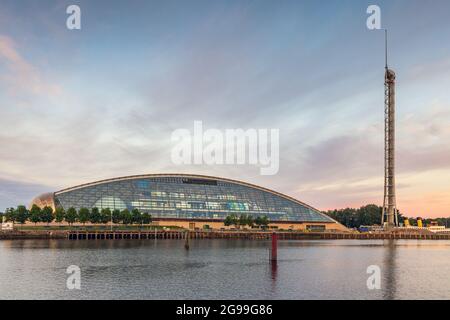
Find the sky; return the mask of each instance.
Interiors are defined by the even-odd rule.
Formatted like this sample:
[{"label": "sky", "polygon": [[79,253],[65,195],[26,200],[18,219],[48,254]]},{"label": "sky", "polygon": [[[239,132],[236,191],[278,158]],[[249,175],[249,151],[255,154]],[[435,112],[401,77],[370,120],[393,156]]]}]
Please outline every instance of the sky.
[{"label": "sky", "polygon": [[[0,209],[27,203],[37,194],[107,178],[146,173],[196,173],[242,180],[285,193],[322,210],[360,206],[371,203],[381,205],[383,198],[384,71],[383,32],[366,28],[367,7],[373,3],[381,7],[381,25],[389,29],[389,65],[397,74],[396,105],[397,206],[406,217],[450,217],[450,29],[448,1],[342,1],[209,0],[163,1],[18,1],[0,0]],[[275,175],[261,175],[257,165],[176,165],[171,160],[172,132],[180,128],[193,129],[194,120],[201,120],[205,129],[266,128],[280,129],[280,171]],[[68,30],[66,8],[74,3],[81,8],[81,30]]]}]

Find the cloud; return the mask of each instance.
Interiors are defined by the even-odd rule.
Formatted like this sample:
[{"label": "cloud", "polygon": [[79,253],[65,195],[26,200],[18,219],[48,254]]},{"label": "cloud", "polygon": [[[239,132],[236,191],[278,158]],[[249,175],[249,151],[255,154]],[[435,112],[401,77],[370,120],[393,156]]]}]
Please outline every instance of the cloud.
[{"label": "cloud", "polygon": [[0,77],[0,81],[5,84],[11,94],[18,96],[25,94],[39,95],[44,96],[58,96],[61,92],[61,87],[57,85],[47,82],[40,72],[19,53],[16,43],[9,37],[0,34],[0,66],[5,68],[5,72]]},{"label": "cloud", "polygon": [[450,69],[450,58],[446,57],[441,59],[429,61],[428,62],[415,65],[407,71],[407,73],[405,76],[406,80],[418,82],[430,81],[437,78],[438,79],[444,75],[448,76]]},{"label": "cloud", "polygon": [[[145,3],[134,6],[115,4],[107,8],[95,2],[83,2],[84,24],[82,32],[68,32],[64,25],[65,12],[63,4],[37,4],[26,9],[11,3],[9,13],[0,9],[0,22],[3,26],[0,38],[0,144],[0,178],[53,186],[51,190],[104,178],[133,174],[165,172],[201,173],[247,181],[286,193],[319,208],[330,208],[382,201],[383,173],[383,66],[378,42],[356,27],[362,20],[350,16],[354,10],[311,11],[312,7],[292,2],[280,7],[266,2],[230,4],[221,1],[182,5]],[[408,20],[406,38],[420,43],[416,51],[401,43],[391,52],[406,58],[394,59],[398,73],[397,164],[399,198],[414,201],[427,191],[430,200],[436,191],[442,204],[450,199],[445,200],[445,186],[438,187],[429,178],[439,171],[448,172],[450,160],[450,116],[448,95],[439,88],[447,83],[449,59],[433,59],[445,49],[442,42],[423,51],[422,39],[408,34],[416,21]],[[194,120],[202,120],[206,128],[280,128],[280,170],[277,176],[262,177],[253,166],[175,166],[170,162],[171,132],[179,128],[192,129]],[[433,16],[427,11],[428,19],[435,21],[435,14],[446,12],[435,7]],[[10,197],[11,205],[30,200]],[[52,61],[49,70],[41,65],[47,59]],[[19,186],[15,189],[19,197],[35,196],[20,193]],[[426,61],[423,65],[414,66],[410,61]],[[7,184],[0,185],[1,191],[6,192]],[[443,37],[449,32],[439,29]]]},{"label": "cloud", "polygon": [[48,191],[52,191],[52,187],[47,186],[39,184],[35,184],[18,181],[3,179],[0,178],[0,211],[2,212],[8,207],[15,206],[19,204],[28,205],[30,200],[37,195]]},{"label": "cloud", "polygon": [[[373,125],[361,130],[355,131],[351,134],[338,135],[315,143],[311,146],[301,148],[291,154],[284,155],[289,161],[282,161],[286,166],[279,171],[287,173],[280,188],[287,193],[323,209],[338,207],[359,206],[370,202],[381,204],[383,195],[383,126]],[[444,176],[450,175],[450,145],[446,142],[450,141],[450,131],[448,125],[450,118],[450,108],[441,104],[431,104],[412,116],[406,113],[397,123],[397,160],[396,164],[398,201],[406,212],[415,213],[422,210],[422,215],[432,212],[448,216],[449,199],[444,197],[445,191],[450,189],[450,184],[445,185],[440,182]],[[440,201],[427,202],[428,206],[424,213],[424,206],[420,199],[432,199],[435,195]]]}]

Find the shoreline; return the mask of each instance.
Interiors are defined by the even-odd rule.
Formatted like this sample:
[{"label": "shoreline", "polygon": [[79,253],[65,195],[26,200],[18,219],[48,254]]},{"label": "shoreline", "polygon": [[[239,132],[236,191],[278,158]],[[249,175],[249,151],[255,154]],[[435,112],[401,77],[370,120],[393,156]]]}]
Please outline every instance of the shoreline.
[{"label": "shoreline", "polygon": [[[273,232],[269,231],[224,231],[174,230],[116,230],[112,231],[100,230],[15,230],[13,231],[0,231],[0,240],[24,240],[28,239],[43,240],[71,240],[75,241],[82,240],[140,240],[163,239],[192,239],[230,239],[253,240],[270,240],[272,236]],[[279,240],[399,240],[403,239],[422,240],[450,240],[450,234],[401,233],[386,232],[372,233],[355,233],[309,232],[298,232],[280,231],[276,233]]]},{"label": "shoreline", "polygon": [[62,240],[63,239],[67,239],[67,231],[42,230],[16,230],[12,231],[0,231],[0,240],[20,240],[33,239],[37,240],[56,239]]}]

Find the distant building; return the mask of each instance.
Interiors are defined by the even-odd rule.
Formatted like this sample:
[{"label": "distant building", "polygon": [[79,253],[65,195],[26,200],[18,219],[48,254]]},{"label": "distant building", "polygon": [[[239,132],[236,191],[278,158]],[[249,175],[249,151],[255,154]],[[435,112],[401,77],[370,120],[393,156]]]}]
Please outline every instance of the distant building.
[{"label": "distant building", "polygon": [[152,215],[154,221],[162,225],[166,225],[201,228],[206,227],[216,228],[223,227],[223,219],[232,214],[248,214],[254,217],[266,215],[272,228],[315,231],[332,230],[347,231],[346,227],[312,207],[291,197],[262,187],[239,181],[229,179],[206,176],[177,174],[154,174],[123,177],[104,180],[67,188],[56,192],[43,194],[35,198],[30,205],[36,204],[40,207],[49,206],[53,208],[61,207],[66,210],[72,207],[78,210],[83,207],[88,208],[130,209],[138,208],[141,212],[147,212]]},{"label": "distant building", "polygon": [[383,227],[382,226],[374,225],[370,225],[364,226],[366,225],[361,225],[358,229],[358,231],[363,232],[378,232],[383,231]]},{"label": "distant building", "polygon": [[405,219],[405,226],[399,229],[407,230],[411,231],[412,230],[419,230],[417,231],[424,230],[429,231],[435,233],[450,233],[450,229],[449,229],[444,226],[440,226],[437,221],[431,221],[429,225],[427,226],[423,226],[422,218],[418,218],[417,221],[418,226],[411,226],[408,219]]},{"label": "distant building", "polygon": [[434,233],[450,233],[450,229],[448,229],[444,226],[433,225],[426,227],[426,229]]},{"label": "distant building", "polygon": [[13,230],[14,228],[14,223],[12,222],[6,222],[6,218],[2,213],[1,216],[2,214],[2,219],[1,230]]}]

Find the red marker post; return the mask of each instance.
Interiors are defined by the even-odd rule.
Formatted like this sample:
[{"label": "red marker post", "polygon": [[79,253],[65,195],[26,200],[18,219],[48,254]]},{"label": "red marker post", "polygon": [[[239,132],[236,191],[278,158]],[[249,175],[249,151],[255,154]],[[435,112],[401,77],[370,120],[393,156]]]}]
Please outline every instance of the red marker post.
[{"label": "red marker post", "polygon": [[272,234],[272,245],[270,253],[270,259],[272,262],[277,261],[277,252],[278,240],[278,236],[275,232],[273,233]]}]

